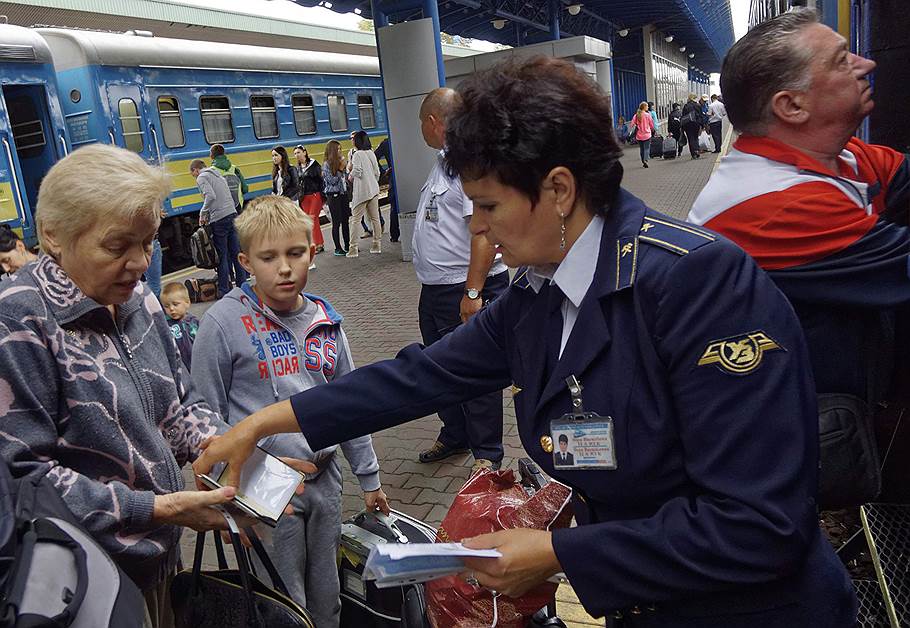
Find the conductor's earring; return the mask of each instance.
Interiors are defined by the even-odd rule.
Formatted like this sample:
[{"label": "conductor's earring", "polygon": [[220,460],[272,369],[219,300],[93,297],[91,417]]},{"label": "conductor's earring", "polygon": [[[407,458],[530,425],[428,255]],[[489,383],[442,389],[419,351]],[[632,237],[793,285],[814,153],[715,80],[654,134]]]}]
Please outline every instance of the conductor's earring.
[{"label": "conductor's earring", "polygon": [[561,239],[560,242],[560,250],[565,250],[566,244],[565,233],[566,235],[565,214],[562,212],[560,212],[561,223],[560,228]]}]

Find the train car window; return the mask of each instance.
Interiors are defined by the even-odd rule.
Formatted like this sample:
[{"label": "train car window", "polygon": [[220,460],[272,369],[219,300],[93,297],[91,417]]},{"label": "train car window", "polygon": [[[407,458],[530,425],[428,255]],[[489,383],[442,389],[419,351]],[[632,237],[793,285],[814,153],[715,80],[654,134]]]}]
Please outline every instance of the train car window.
[{"label": "train car window", "polygon": [[184,131],[177,98],[170,96],[160,96],[157,100],[158,110],[164,143],[169,148],[179,148],[185,146],[185,140]]},{"label": "train car window", "polygon": [[347,131],[348,126],[345,97],[338,95],[329,95],[327,99],[329,112],[330,124],[332,131],[336,132]]},{"label": "train car window", "polygon": [[226,96],[204,96],[199,99],[203,129],[206,142],[210,144],[233,142],[235,138],[229,101]]},{"label": "train car window", "polygon": [[279,131],[275,101],[274,97],[270,96],[261,95],[250,97],[250,105],[255,136],[259,139],[274,138],[279,136]]},{"label": "train car window", "polygon": [[308,95],[298,94],[292,96],[292,106],[296,131],[298,135],[316,134],[317,130],[314,105],[312,96]]},{"label": "train car window", "polygon": [[123,98],[118,101],[118,108],[125,145],[127,149],[138,153],[142,151],[144,147],[143,132],[137,106],[134,100],[127,98]]},{"label": "train car window", "polygon": [[376,119],[372,95],[357,95],[358,110],[362,129],[371,129],[376,127]]}]

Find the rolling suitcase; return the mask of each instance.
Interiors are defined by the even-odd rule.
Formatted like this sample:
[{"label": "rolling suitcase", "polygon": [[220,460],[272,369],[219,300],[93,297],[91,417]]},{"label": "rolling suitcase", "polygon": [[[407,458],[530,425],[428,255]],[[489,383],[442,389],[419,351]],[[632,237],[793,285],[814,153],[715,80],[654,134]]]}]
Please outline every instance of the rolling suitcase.
[{"label": "rolling suitcase", "polygon": [[663,142],[663,155],[662,155],[664,159],[676,159],[678,151],[678,146],[676,140],[672,137],[667,137]]},{"label": "rolling suitcase", "polygon": [[653,158],[662,156],[664,151],[664,140],[663,136],[659,135],[655,135],[651,138],[651,142],[649,152],[650,157]]},{"label": "rolling suitcase", "polygon": [[426,628],[429,624],[426,618],[426,602],[423,583],[414,584],[402,587],[379,589],[374,582],[362,580],[365,563],[372,547],[380,543],[435,543],[436,530],[425,523],[400,512],[393,510],[390,516],[364,511],[343,523],[339,551],[339,578],[341,585],[341,628]]}]

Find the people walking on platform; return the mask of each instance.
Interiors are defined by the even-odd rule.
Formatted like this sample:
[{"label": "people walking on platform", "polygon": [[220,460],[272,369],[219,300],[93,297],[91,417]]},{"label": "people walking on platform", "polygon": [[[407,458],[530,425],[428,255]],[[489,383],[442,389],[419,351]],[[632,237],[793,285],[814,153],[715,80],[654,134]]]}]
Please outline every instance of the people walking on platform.
[{"label": "people walking on platform", "polygon": [[272,172],[272,190],[273,194],[290,198],[291,200],[298,201],[300,193],[298,172],[290,163],[289,157],[285,148],[281,145],[277,145],[272,149],[271,156],[273,165]]},{"label": "people walking on platform", "polygon": [[[340,316],[325,298],[305,294],[309,262],[314,247],[312,218],[291,201],[281,197],[267,196],[252,200],[236,224],[242,248],[240,260],[257,281],[237,287],[207,311],[201,322],[193,352],[194,380],[201,395],[232,425],[256,410],[301,391],[333,380],[353,371],[354,365]],[[317,627],[335,628],[339,627],[340,589],[336,559],[339,545],[342,510],[342,473],[335,446],[314,451],[300,434],[270,438],[266,447],[271,454],[315,462],[318,470],[307,474],[304,494],[292,497],[293,514],[284,514],[265,545],[293,600],[310,612]],[[379,465],[369,434],[339,444],[359,482],[367,511],[389,513],[388,501],[380,486]]]},{"label": "people walking on platform", "polygon": [[354,148],[348,181],[353,185],[352,214],[350,220],[351,242],[346,257],[355,258],[359,256],[360,222],[364,216],[368,216],[372,224],[372,242],[370,253],[381,253],[381,237],[382,231],[378,201],[379,193],[378,183],[380,172],[378,163],[367,133],[363,131],[354,132]]},{"label": "people walking on platform", "polygon": [[226,153],[223,145],[219,144],[213,144],[210,149],[210,157],[212,160],[212,166],[220,172],[227,182],[233,198],[235,202],[235,206],[238,214],[242,212],[245,195],[249,193],[249,187],[240,169],[231,162]]},{"label": "people walking on platform", "polygon": [[[362,233],[358,239],[362,239],[373,238],[373,231],[368,223],[369,215],[365,212],[360,222]],[[357,149],[353,144],[354,138],[357,131],[351,131],[350,136],[352,142],[352,146],[347,153],[346,169],[349,174],[353,166],[353,156]],[[380,225],[383,232],[385,228],[385,219],[380,209],[379,213]],[[352,200],[353,194],[352,186],[350,186],[348,194],[350,207],[354,208],[354,204]],[[379,157],[377,153],[377,164]]]},{"label": "people walking on platform", "polygon": [[668,132],[676,142],[677,148],[677,156],[681,155],[683,148],[686,143],[686,137],[682,129],[681,117],[682,115],[679,103],[673,103],[671,112],[668,117]]},{"label": "people walking on platform", "polygon": [[[848,40],[821,22],[814,10],[794,10],[756,26],[732,47],[724,60],[721,84],[727,112],[735,130],[742,133],[694,203],[687,220],[722,233],[743,247],[768,273],[792,303],[806,333],[817,393],[847,395],[873,408],[890,393],[905,395],[906,387],[888,391],[894,371],[891,363],[904,364],[908,354],[905,306],[910,305],[910,279],[907,272],[910,240],[906,209],[910,206],[910,156],[888,147],[868,144],[852,135],[874,108],[869,79],[876,62],[851,53]],[[890,464],[902,466],[897,479],[906,502],[907,456],[891,454]],[[893,434],[885,431],[883,443],[892,442]],[[823,456],[822,475],[828,470]]]},{"label": "people walking on platform", "polygon": [[644,168],[649,168],[648,162],[650,157],[650,145],[652,136],[655,130],[653,118],[648,111],[648,102],[642,102],[633,118],[631,123],[634,130],[634,135],[639,147],[641,161]]},{"label": "people walking on platform", "polygon": [[722,124],[723,118],[727,116],[726,110],[724,105],[718,98],[716,94],[712,94],[709,106],[709,118],[708,123],[709,129],[714,145],[714,153],[720,153],[722,144]]},{"label": "people walking on platform", "polygon": [[241,284],[247,279],[247,274],[237,259],[240,249],[233,223],[237,216],[235,205],[226,181],[215,167],[207,167],[203,161],[197,159],[190,164],[190,171],[195,179],[203,199],[203,203],[199,217],[199,225],[204,226],[208,225],[211,230],[212,240],[219,257],[217,273],[219,297],[230,291],[232,275],[237,286]]},{"label": "people walking on platform", "polygon": [[659,132],[660,126],[655,106],[653,102],[648,101],[648,111],[652,119],[653,123],[653,134],[657,134]]},{"label": "people walking on platform", "polygon": [[[180,559],[179,542],[184,526],[199,530],[227,528],[225,520],[213,507],[231,500],[236,491],[230,487],[211,492],[185,491],[180,467],[196,458],[204,441],[229,427],[199,397],[177,352],[160,304],[139,280],[148,267],[152,239],[158,229],[162,204],[172,191],[166,171],[147,165],[137,153],[105,144],[91,144],[75,150],[55,164],[44,177],[37,201],[36,224],[42,255],[0,288],[0,376],[4,409],[0,418],[0,454],[16,477],[47,477],[75,517],[143,592],[147,608],[145,627],[166,628],[174,626],[169,591]],[[107,580],[88,582],[89,589],[106,586]],[[253,523],[241,516],[240,526]],[[88,573],[101,574],[91,565]]]},{"label": "people walking on platform", "polygon": [[327,198],[332,224],[332,236],[335,247],[334,256],[345,256],[350,248],[350,229],[349,220],[351,213],[347,191],[347,175],[344,161],[341,154],[341,144],[336,140],[330,140],[326,145],[322,174],[324,185],[324,192]]},{"label": "people walking on platform", "polygon": [[[460,97],[453,89],[440,88],[429,92],[421,106],[419,116],[423,138],[428,146],[439,151],[436,162],[430,172],[419,199],[412,243],[413,263],[421,289],[418,308],[420,330],[424,345],[431,346],[478,313],[485,303],[494,301],[508,286],[508,269],[496,256],[493,244],[480,235],[470,233],[469,224],[475,208],[470,198],[465,195],[460,178],[449,174],[445,167],[445,139],[448,116],[459,106]],[[501,389],[437,410],[442,426],[433,447],[419,454],[419,460],[425,463],[438,461],[457,453],[472,451],[476,467],[499,469],[503,457],[502,432],[503,398]]]},{"label": "people walking on platform", "polygon": [[[391,243],[397,243],[400,239],[400,229],[398,208],[396,190],[394,183],[394,171],[392,158],[391,145],[389,138],[387,137],[380,143],[375,152],[378,161],[381,169],[380,185],[388,185],[388,190],[390,221],[389,233]],[[383,168],[382,161],[386,161],[386,166]],[[380,218],[382,223],[382,215],[380,211]]]},{"label": "people walking on platform", "polygon": [[310,157],[307,149],[302,145],[297,145],[293,151],[297,162],[295,169],[297,170],[299,190],[299,204],[302,210],[313,219],[313,238],[317,255],[324,250],[324,241],[320,224],[320,214],[326,201],[324,190],[324,184],[322,176],[322,168],[318,161]]},{"label": "people walking on platform", "polygon": [[698,137],[703,125],[703,116],[700,105],[696,100],[696,95],[690,93],[687,101],[683,107],[681,115],[682,130],[685,134],[686,140],[690,153],[691,159],[698,159],[700,155]]},{"label": "people walking on platform", "polygon": [[[237,471],[260,439],[275,433],[300,431],[314,448],[404,423],[476,394],[512,385],[518,429],[523,445],[543,473],[572,487],[576,527],[551,530],[507,529],[464,541],[469,548],[497,548],[500,558],[465,559],[465,569],[479,585],[515,598],[562,571],[589,614],[638,627],[685,628],[847,627],[855,624],[858,603],[846,569],[820,531],[815,504],[818,428],[809,360],[799,323],[781,292],[747,254],[724,237],[660,214],[621,188],[621,151],[608,124],[611,100],[569,60],[538,57],[507,62],[476,73],[458,84],[462,100],[447,119],[444,167],[462,178],[465,193],[474,201],[470,232],[495,244],[509,266],[521,268],[510,287],[494,302],[433,346],[406,346],[394,358],[362,367],[347,377],[311,389],[259,411],[210,444],[193,469],[200,474],[221,460]],[[559,434],[570,437],[574,466],[560,465]]]}]

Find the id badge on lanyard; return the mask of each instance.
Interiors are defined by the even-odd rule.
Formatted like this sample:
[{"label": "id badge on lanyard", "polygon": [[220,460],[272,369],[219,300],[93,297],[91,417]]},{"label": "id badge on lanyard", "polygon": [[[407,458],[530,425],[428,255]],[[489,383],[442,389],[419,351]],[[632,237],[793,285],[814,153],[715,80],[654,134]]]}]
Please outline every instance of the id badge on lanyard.
[{"label": "id badge on lanyard", "polygon": [[437,200],[437,195],[435,192],[431,192],[431,196],[425,207],[425,217],[427,221],[434,223],[438,223],[439,218],[438,213]]},{"label": "id badge on lanyard", "polygon": [[570,375],[566,380],[572,400],[573,411],[551,421],[550,426],[553,449],[553,467],[558,470],[591,469],[600,469],[615,470],[617,466],[614,442],[614,427],[612,417],[585,411],[581,394],[583,387],[574,375]]}]

